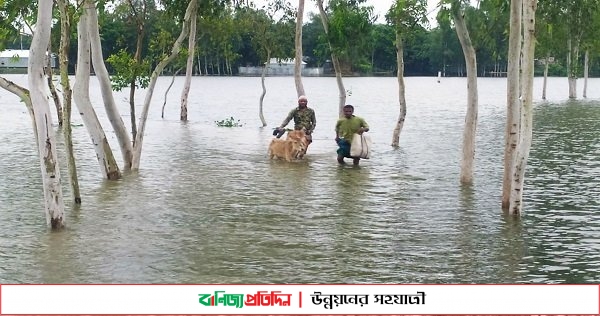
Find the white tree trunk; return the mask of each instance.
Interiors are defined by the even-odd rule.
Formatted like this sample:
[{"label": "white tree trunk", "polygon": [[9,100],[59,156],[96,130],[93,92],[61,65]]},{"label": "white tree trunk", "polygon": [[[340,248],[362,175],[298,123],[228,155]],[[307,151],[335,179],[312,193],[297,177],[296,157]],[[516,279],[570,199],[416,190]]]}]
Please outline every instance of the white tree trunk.
[{"label": "white tree trunk", "polygon": [[569,98],[573,99],[577,98],[577,79],[576,66],[578,59],[578,47],[577,49],[578,44],[573,45],[573,40],[569,37],[567,41],[568,46],[567,63],[567,70],[569,93]]},{"label": "white tree trunk", "polygon": [[516,156],[516,150],[519,140],[520,118],[520,62],[522,31],[522,14],[523,0],[511,0],[510,9],[510,26],[508,59],[507,72],[507,108],[505,132],[504,162],[502,196],[502,210],[508,210],[510,203],[510,199],[512,184],[513,167]]},{"label": "white tree trunk", "polygon": [[544,72],[543,84],[542,95],[542,99],[545,100],[546,98],[547,84],[549,65],[549,60],[550,56],[549,52],[548,52],[545,59]]},{"label": "white tree trunk", "polygon": [[[336,80],[339,92],[339,102],[338,113],[340,118],[343,117],[343,108],[346,102],[346,91],[343,82],[342,77],[341,68],[338,57],[335,53],[330,41],[328,41],[329,46],[331,51],[331,56],[332,62],[336,76]],[[328,25],[328,18],[323,6],[323,0],[317,0],[317,2],[321,18],[325,33],[327,35],[329,34]]]},{"label": "white tree trunk", "polygon": [[193,71],[193,63],[195,52],[196,32],[197,10],[197,1],[195,0],[190,2],[190,4],[193,3],[192,13],[190,19],[190,31],[188,43],[188,54],[186,66],[186,75],[184,84],[181,96],[181,100],[180,121],[187,121],[188,119],[187,115],[188,111],[188,99],[190,88],[191,82],[191,78]]},{"label": "white tree trunk", "polygon": [[179,68],[171,77],[171,81],[169,85],[165,91],[164,95],[164,99],[162,108],[161,113],[161,118],[164,118],[164,112],[167,101],[168,94],[173,84],[175,79],[178,74],[182,69],[183,68]]},{"label": "white tree trunk", "polygon": [[204,57],[205,62],[204,63],[204,72],[205,70],[204,74],[207,75],[208,75],[208,59],[206,55]]},{"label": "white tree trunk", "polygon": [[587,89],[589,70],[589,49],[586,49],[584,57],[584,78],[583,97],[586,98],[587,98]]},{"label": "white tree trunk", "polygon": [[[130,137],[115,103],[113,93],[112,86],[109,75],[104,62],[98,25],[97,11],[93,0],[85,0],[85,13],[88,17],[88,33],[92,54],[92,61],[96,76],[99,82],[107,116],[113,128],[120,147],[124,165],[124,170],[131,170],[132,160],[132,155],[133,149]],[[113,156],[112,150],[108,155]],[[111,150],[107,146],[106,150]]]},{"label": "white tree trunk", "polygon": [[569,98],[572,99],[576,99],[577,97],[577,78],[573,77],[568,77],[569,94]]},{"label": "white tree trunk", "polygon": [[510,201],[509,214],[514,215],[518,215],[522,214],[523,203],[522,203],[524,184],[525,171],[532,142],[533,118],[533,104],[532,100],[533,96],[534,58],[535,48],[535,13],[537,5],[537,0],[523,0],[523,32],[522,61],[522,103],[520,135],[518,144],[513,176],[513,183]]},{"label": "white tree trunk", "polygon": [[28,81],[35,120],[37,133],[37,141],[41,170],[44,195],[46,219],[48,225],[53,229],[62,229],[65,225],[63,195],[61,185],[61,177],[57,155],[56,143],[50,110],[44,74],[44,64],[48,45],[50,38],[50,32],[52,21],[52,13],[53,1],[42,0],[38,2],[38,9],[36,25],[29,52],[28,67]]},{"label": "white tree trunk", "polygon": [[88,21],[90,10],[85,10],[78,23],[78,55],[75,80],[73,89],[74,91],[74,99],[93,144],[103,177],[112,180],[120,178],[120,172],[105,134],[90,100],[89,93],[90,67],[90,42],[88,34],[89,21]]},{"label": "white tree trunk", "polygon": [[463,144],[461,166],[461,172],[460,179],[461,183],[469,184],[473,182],[473,173],[475,153],[475,147],[478,107],[477,70],[475,51],[472,44],[462,11],[455,11],[454,18],[457,34],[464,54],[467,72],[467,111],[465,119],[465,127],[463,133]]},{"label": "white tree trunk", "polygon": [[197,57],[198,69],[198,76],[202,76],[201,62],[200,53]]},{"label": "white tree trunk", "polygon": [[401,131],[402,131],[405,120],[407,109],[406,104],[405,91],[404,74],[403,51],[403,41],[399,31],[396,31],[396,46],[397,68],[398,66],[397,75],[398,86],[399,114],[398,119],[393,133],[392,146],[397,148],[399,145],[399,140]]},{"label": "white tree trunk", "polygon": [[294,74],[295,84],[297,92],[298,97],[305,94],[304,87],[302,81],[302,72],[301,74],[302,66],[302,59],[303,55],[302,44],[302,29],[303,25],[304,5],[305,0],[299,0],[298,5],[295,38],[295,63]]},{"label": "white tree trunk", "polygon": [[140,164],[144,133],[150,105],[157,80],[162,71],[178,54],[181,49],[182,43],[189,34],[191,12],[197,0],[193,0],[189,2],[185,15],[184,20],[180,34],[173,46],[171,53],[158,63],[151,76],[148,88],[145,97],[142,112],[140,116],[139,129],[135,140],[132,169],[138,171]]},{"label": "white tree trunk", "polygon": [[342,78],[341,66],[339,60],[339,59],[335,53],[331,53],[332,60],[332,64],[333,64],[336,76],[336,82],[338,87],[339,99],[339,104],[338,109],[340,119],[342,116],[343,118],[343,108],[346,104],[346,100],[347,96],[346,92]]},{"label": "white tree trunk", "polygon": [[270,57],[271,55],[270,50],[267,49],[267,61],[264,68],[263,69],[261,77],[261,81],[262,91],[259,101],[259,117],[262,123],[262,127],[263,127],[267,126],[267,123],[264,117],[263,110],[263,104],[264,98],[266,94],[265,78],[269,68],[270,68]]}]

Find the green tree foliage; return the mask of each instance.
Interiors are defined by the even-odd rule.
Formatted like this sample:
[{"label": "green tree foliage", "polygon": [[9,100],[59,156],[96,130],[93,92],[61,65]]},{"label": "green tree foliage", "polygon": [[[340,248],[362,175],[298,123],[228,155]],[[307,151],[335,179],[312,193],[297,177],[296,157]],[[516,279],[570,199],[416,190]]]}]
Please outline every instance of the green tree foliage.
[{"label": "green tree foliage", "polygon": [[[277,47],[273,57],[288,58],[293,56],[293,35],[287,35],[295,24],[287,0],[267,1],[267,6],[258,8],[249,1],[219,0],[204,0],[199,2],[196,67],[205,75],[235,75],[239,66],[258,66],[264,62],[264,46]],[[345,73],[368,74],[394,74],[396,70],[394,41],[396,32],[391,24],[375,24],[372,9],[368,4],[378,0],[329,0],[327,10],[330,21],[330,39],[343,64]],[[544,59],[548,53],[555,61],[550,66],[550,75],[566,75],[567,38],[580,40],[580,54],[589,49],[591,60],[591,76],[600,74],[598,54],[600,0],[562,1],[538,0],[536,37],[538,41],[536,53],[538,59]],[[441,10],[437,18],[437,26],[431,29],[407,15],[398,21],[405,27],[414,26],[403,32],[405,75],[435,75],[440,70],[447,76],[464,76],[464,59],[452,21],[447,17],[448,10]],[[463,3],[468,28],[476,48],[479,76],[487,76],[496,71],[503,72],[507,64],[508,12],[510,0],[479,0],[477,8]],[[145,3],[148,9],[142,55],[148,70],[169,52],[181,27],[187,0],[136,0],[134,5]],[[136,52],[136,24],[131,9],[125,0],[111,0],[98,2],[99,21],[104,55],[110,61],[109,72],[117,75],[117,65],[128,65],[123,58]],[[0,48],[29,49],[30,35],[19,36],[19,30],[27,31],[33,22],[36,3],[24,0],[0,0]],[[308,67],[326,66],[331,54],[319,15],[311,11],[303,27],[303,54]],[[76,32],[72,29],[71,48],[69,55],[70,70],[73,74],[76,58]],[[60,23],[54,23],[52,33],[52,46],[55,51],[59,46]],[[184,64],[177,61],[165,68],[164,74],[172,74]],[[410,10],[417,10],[417,0],[398,0]],[[574,69],[581,76],[581,58]],[[73,7],[74,26],[77,21],[76,5]],[[541,73],[543,67],[538,64],[537,73]],[[180,59],[185,61],[185,50]],[[255,26],[250,21],[260,23]]]},{"label": "green tree foliage", "polygon": [[241,34],[246,38],[250,38],[254,50],[258,55],[260,63],[266,62],[267,55],[268,56],[280,59],[293,57],[294,52],[295,14],[290,4],[286,1],[275,1],[261,9],[255,9],[250,7],[239,10],[236,16],[236,21],[240,29],[245,31]]},{"label": "green tree foliage", "polygon": [[431,65],[445,76],[454,76],[459,74],[457,69],[464,68],[464,59],[459,41],[455,31],[452,28],[452,24],[447,12],[440,11],[437,18],[438,27],[432,30],[427,43]]},{"label": "green tree foliage", "polygon": [[123,49],[117,53],[110,56],[107,61],[113,68],[115,75],[111,76],[112,85],[114,90],[120,91],[124,88],[129,87],[132,80],[135,78],[137,85],[142,88],[147,88],[149,81],[150,66],[147,60],[140,65],[136,63],[132,55]]},{"label": "green tree foliage", "polygon": [[332,0],[329,4],[329,39],[333,49],[340,60],[343,73],[363,72],[370,72],[372,69],[371,59],[369,58],[371,54],[371,41],[372,27],[374,22],[373,7],[359,5],[364,1],[340,0]]},{"label": "green tree foliage", "polygon": [[302,38],[303,46],[303,51],[305,58],[308,67],[321,67],[325,61],[330,58],[329,50],[327,42],[324,36],[324,28],[319,14],[309,13],[309,21],[304,24],[303,29],[303,40]]},{"label": "green tree foliage", "polygon": [[[395,47],[395,42],[400,40],[405,54],[404,58],[404,69],[406,73],[407,70],[416,73],[422,73],[429,70],[416,65],[423,62],[422,58],[427,58],[424,54],[420,54],[419,50],[415,49],[415,45],[420,42],[419,39],[424,39],[424,28],[428,23],[426,15],[427,2],[424,0],[396,0],[385,16],[390,28],[390,33],[387,38],[392,39],[391,47]],[[373,36],[374,40],[379,37]]]},{"label": "green tree foliage", "polygon": [[0,0],[0,50],[4,50],[5,48],[18,49],[28,49],[31,42],[31,29],[37,10],[37,2],[33,2],[24,0]]}]

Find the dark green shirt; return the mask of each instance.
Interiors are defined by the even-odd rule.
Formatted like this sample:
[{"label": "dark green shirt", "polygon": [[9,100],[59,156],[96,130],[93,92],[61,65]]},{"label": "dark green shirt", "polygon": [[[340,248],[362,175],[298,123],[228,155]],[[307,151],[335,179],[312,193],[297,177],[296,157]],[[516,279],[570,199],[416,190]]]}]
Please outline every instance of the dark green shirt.
[{"label": "dark green shirt", "polygon": [[363,118],[359,117],[353,115],[351,118],[344,117],[338,120],[336,124],[335,130],[338,135],[342,138],[349,142],[351,142],[354,134],[358,132],[361,127],[370,128],[366,122]]},{"label": "dark green shirt", "polygon": [[290,111],[288,115],[281,125],[281,128],[284,128],[293,118],[295,126],[294,129],[300,129],[305,128],[309,134],[315,129],[316,125],[316,118],[314,110],[308,107],[302,110],[299,109],[299,106]]}]

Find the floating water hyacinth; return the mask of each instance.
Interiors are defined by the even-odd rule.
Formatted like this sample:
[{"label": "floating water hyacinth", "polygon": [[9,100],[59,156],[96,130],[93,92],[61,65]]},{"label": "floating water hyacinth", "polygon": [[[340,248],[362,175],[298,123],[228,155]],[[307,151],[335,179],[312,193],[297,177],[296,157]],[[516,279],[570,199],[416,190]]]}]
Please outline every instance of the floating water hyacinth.
[{"label": "floating water hyacinth", "polygon": [[239,127],[243,126],[243,125],[238,118],[238,120],[236,120],[232,117],[222,120],[214,122],[220,127]]}]

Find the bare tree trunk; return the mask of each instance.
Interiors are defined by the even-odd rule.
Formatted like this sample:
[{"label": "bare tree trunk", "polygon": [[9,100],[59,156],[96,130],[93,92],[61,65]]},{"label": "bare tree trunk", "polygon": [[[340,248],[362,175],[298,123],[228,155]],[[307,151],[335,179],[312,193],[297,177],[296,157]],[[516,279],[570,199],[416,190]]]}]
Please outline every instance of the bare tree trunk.
[{"label": "bare tree trunk", "polygon": [[396,126],[393,132],[392,147],[399,147],[399,139],[405,120],[407,109],[406,105],[405,92],[404,74],[403,51],[403,41],[399,31],[396,31],[396,49],[397,65],[398,69],[397,72],[397,77],[399,93],[398,95],[400,108],[399,111],[399,116],[397,121]]},{"label": "bare tree trunk", "polygon": [[264,117],[263,110],[263,101],[266,94],[265,78],[267,73],[270,66],[270,59],[271,53],[269,49],[267,49],[267,61],[264,68],[263,69],[261,77],[262,94],[261,94],[259,102],[259,116],[262,123],[262,127],[268,126],[267,125],[267,123]]},{"label": "bare tree trunk", "polygon": [[184,84],[181,96],[181,100],[180,121],[187,121],[188,105],[188,99],[190,88],[191,82],[191,78],[193,71],[193,62],[195,51],[196,28],[197,14],[197,0],[193,0],[189,2],[191,4],[193,3],[192,13],[190,19],[190,32],[188,42],[188,54],[186,66],[186,75]]},{"label": "bare tree trunk", "polygon": [[295,42],[295,61],[294,74],[295,84],[297,92],[297,96],[305,95],[304,87],[302,81],[302,59],[303,55],[302,38],[303,17],[304,11],[304,0],[298,0],[298,7],[296,23]]},{"label": "bare tree trunk", "polygon": [[589,49],[587,49],[585,50],[584,61],[584,80],[583,97],[586,98],[587,98],[587,86],[588,82],[589,66]]},{"label": "bare tree trunk", "polygon": [[[329,46],[331,51],[331,56],[332,62],[336,76],[336,81],[338,86],[339,94],[339,110],[338,108],[339,117],[343,117],[343,108],[346,102],[346,91],[342,79],[342,72],[339,60],[330,41],[328,41]],[[327,36],[329,33],[328,25],[329,21],[327,15],[324,9],[322,0],[317,0],[317,2],[321,18],[325,33]]]},{"label": "bare tree trunk", "polygon": [[[128,3],[133,13],[136,24],[137,35],[136,42],[136,51],[134,57],[135,62],[138,67],[142,62],[142,52],[145,29],[146,12],[147,6],[144,0],[140,3],[143,5],[143,12],[139,13],[131,0],[127,0]],[[136,72],[132,78],[130,84],[129,98],[131,131],[132,139],[135,140],[137,132],[136,119],[135,98],[136,82],[139,75],[136,67]],[[130,164],[126,164],[126,170],[130,169]],[[132,144],[130,149],[132,150],[133,146]]]},{"label": "bare tree trunk", "polygon": [[94,109],[93,108],[89,95],[90,63],[90,45],[89,32],[88,28],[90,23],[88,21],[91,10],[85,10],[78,23],[78,50],[77,67],[74,86],[74,99],[93,143],[97,158],[104,178],[111,180],[115,180],[120,178],[121,174],[112,152],[111,148]]},{"label": "bare tree trunk", "polygon": [[182,43],[188,35],[189,31],[191,14],[195,0],[194,1],[190,1],[186,10],[181,32],[174,44],[171,53],[158,63],[151,76],[142,111],[140,118],[139,128],[134,147],[132,170],[139,170],[143,141],[144,133],[150,105],[157,79],[162,71],[178,54],[180,52]]},{"label": "bare tree trunk", "polygon": [[537,0],[523,0],[523,33],[522,62],[522,105],[520,134],[515,163],[514,168],[512,192],[510,198],[509,214],[514,215],[520,215],[522,212],[522,199],[523,195],[525,171],[532,142],[533,118],[533,104],[532,100],[533,96],[534,58],[535,46],[535,13],[537,4]]},{"label": "bare tree trunk", "polygon": [[228,55],[226,55],[225,58],[225,64],[227,69],[227,73],[226,74],[230,76],[232,75],[232,69],[230,59]]},{"label": "bare tree trunk", "polygon": [[516,150],[519,140],[520,118],[520,60],[522,32],[522,16],[523,0],[511,0],[510,13],[510,26],[508,59],[507,72],[507,113],[505,129],[504,163],[502,197],[502,210],[508,210],[510,202],[510,198],[512,185],[513,165],[516,158]]},{"label": "bare tree trunk", "polygon": [[[92,55],[92,61],[96,76],[99,82],[107,116],[115,132],[116,137],[119,143],[125,170],[131,169],[132,161],[132,155],[133,149],[130,137],[115,103],[112,89],[112,85],[103,58],[100,38],[98,26],[98,21],[96,8],[92,0],[85,0],[85,8],[88,24],[87,29]],[[108,155],[113,156],[112,152]],[[85,72],[89,75],[89,71]]]},{"label": "bare tree trunk", "polygon": [[338,88],[339,96],[339,107],[338,111],[339,113],[339,117],[343,117],[343,107],[345,107],[347,94],[342,80],[342,75],[341,66],[338,58],[336,54],[332,52],[331,56],[336,76],[336,80]]},{"label": "bare tree trunk", "polygon": [[472,44],[464,18],[462,10],[453,10],[455,25],[458,37],[460,41],[464,54],[467,72],[467,91],[468,95],[467,102],[467,111],[465,121],[465,126],[463,134],[463,145],[461,165],[461,171],[460,182],[466,184],[471,184],[473,181],[473,169],[475,154],[475,144],[478,110],[477,68],[475,51]]},{"label": "bare tree trunk", "polygon": [[201,76],[202,74],[202,68],[201,63],[200,52],[197,57],[198,69],[198,75]]},{"label": "bare tree trunk", "polygon": [[[137,132],[136,114],[135,103],[135,94],[136,86],[135,79],[130,83],[129,96],[130,113],[131,135],[131,139],[135,140]],[[132,146],[133,148],[133,143]]]},{"label": "bare tree trunk", "polygon": [[206,54],[204,57],[205,62],[204,65],[205,75],[208,75],[208,60]]},{"label": "bare tree trunk", "polygon": [[50,41],[47,50],[48,53],[45,60],[46,61],[44,69],[45,69],[46,76],[48,87],[54,103],[56,110],[59,127],[63,127],[63,112],[60,99],[56,90],[53,80],[53,71],[51,67],[51,45]]},{"label": "bare tree trunk", "polygon": [[182,69],[183,68],[180,68],[173,74],[172,79],[168,87],[165,92],[164,96],[164,100],[161,112],[161,118],[164,118],[164,111],[167,101],[167,97],[170,90],[174,82],[175,78]]},{"label": "bare tree trunk", "polygon": [[220,56],[217,56],[217,70],[218,76],[221,76],[221,65]]},{"label": "bare tree trunk", "polygon": [[56,90],[56,88],[53,81],[53,73],[52,69],[49,64],[49,60],[48,59],[48,63],[44,68],[45,70],[48,87],[54,104],[57,112],[57,119],[59,127],[63,127],[63,122],[62,115],[63,117],[63,112],[60,99]]},{"label": "bare tree trunk", "polygon": [[40,162],[45,205],[46,222],[53,229],[62,229],[65,225],[63,195],[61,185],[61,177],[57,155],[56,142],[45,88],[47,84],[44,80],[44,65],[46,53],[50,37],[50,32],[52,21],[52,1],[38,0],[38,8],[37,19],[29,54],[28,65],[28,80],[37,133],[37,142]]},{"label": "bare tree trunk", "polygon": [[542,94],[542,99],[544,100],[546,99],[547,83],[548,74],[549,66],[549,62],[550,54],[551,53],[547,52],[545,60],[544,71],[543,87]]},{"label": "bare tree trunk", "polygon": [[71,16],[68,9],[68,4],[66,0],[57,0],[57,5],[59,8],[61,20],[61,38],[59,52],[59,61],[61,83],[63,99],[63,130],[65,142],[65,149],[67,157],[67,162],[70,184],[75,205],[80,205],[82,201],[80,191],[78,180],[77,168],[74,154],[72,136],[71,118],[72,108],[72,92],[68,75],[68,54],[70,47],[71,23]]},{"label": "bare tree trunk", "polygon": [[578,47],[577,49],[578,44],[573,45],[573,40],[570,38],[568,38],[567,43],[568,48],[567,61],[567,69],[569,92],[569,98],[573,99],[577,98],[577,77],[576,64],[578,60]]}]

